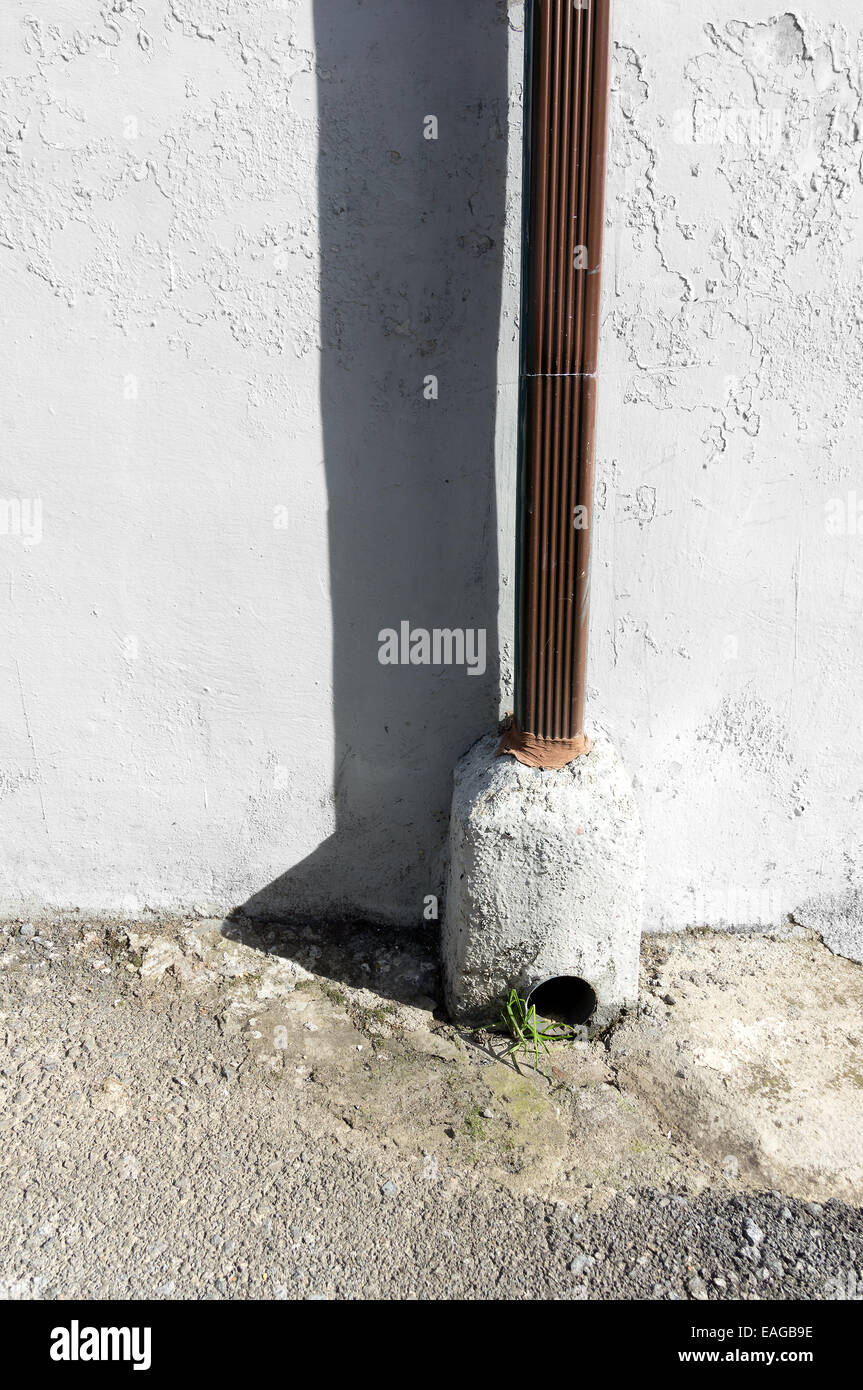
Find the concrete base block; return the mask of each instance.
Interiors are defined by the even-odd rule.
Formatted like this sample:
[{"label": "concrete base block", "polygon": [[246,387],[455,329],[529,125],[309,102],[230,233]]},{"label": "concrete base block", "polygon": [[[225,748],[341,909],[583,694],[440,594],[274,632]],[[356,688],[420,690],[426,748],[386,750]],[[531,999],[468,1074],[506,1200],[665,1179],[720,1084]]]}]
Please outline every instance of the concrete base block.
[{"label": "concrete base block", "polygon": [[496,758],[497,736],[482,737],[458,763],[455,773],[450,832],[450,856],[442,945],[447,1007],[455,1022],[478,1023],[495,1019],[512,987],[524,995],[549,980],[565,977],[586,982],[596,995],[596,1007],[586,1021],[591,1031],[604,1027],[637,1000],[644,875],[643,834],[629,778],[607,733],[599,726],[586,729],[594,745],[591,753],[556,771],[524,767],[511,756]]}]

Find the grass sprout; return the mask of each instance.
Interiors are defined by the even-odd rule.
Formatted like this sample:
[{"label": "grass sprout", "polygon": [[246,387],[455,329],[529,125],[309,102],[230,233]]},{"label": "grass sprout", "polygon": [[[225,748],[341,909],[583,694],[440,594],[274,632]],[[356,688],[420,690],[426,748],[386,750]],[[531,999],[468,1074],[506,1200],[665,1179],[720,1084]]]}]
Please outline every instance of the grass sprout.
[{"label": "grass sprout", "polygon": [[574,1040],[577,1036],[573,1028],[565,1024],[543,1020],[538,1023],[535,1006],[529,1004],[514,988],[509,995],[499,1021],[491,1026],[493,1030],[507,1033],[511,1040],[506,1050],[506,1055],[511,1057],[515,1066],[519,1071],[517,1057],[522,1054],[527,1060],[532,1054],[536,1068],[540,1071],[540,1050],[547,1055],[550,1051],[549,1043]]}]

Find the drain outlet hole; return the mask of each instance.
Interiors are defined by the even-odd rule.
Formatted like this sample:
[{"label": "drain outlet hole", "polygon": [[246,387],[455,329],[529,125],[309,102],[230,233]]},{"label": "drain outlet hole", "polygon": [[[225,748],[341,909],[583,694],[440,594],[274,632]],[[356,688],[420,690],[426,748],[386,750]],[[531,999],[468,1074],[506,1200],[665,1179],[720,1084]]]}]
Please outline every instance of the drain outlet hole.
[{"label": "drain outlet hole", "polygon": [[547,980],[536,986],[528,997],[528,1004],[535,1006],[537,1016],[570,1026],[586,1024],[597,1008],[597,999],[593,988],[581,977],[559,976]]}]

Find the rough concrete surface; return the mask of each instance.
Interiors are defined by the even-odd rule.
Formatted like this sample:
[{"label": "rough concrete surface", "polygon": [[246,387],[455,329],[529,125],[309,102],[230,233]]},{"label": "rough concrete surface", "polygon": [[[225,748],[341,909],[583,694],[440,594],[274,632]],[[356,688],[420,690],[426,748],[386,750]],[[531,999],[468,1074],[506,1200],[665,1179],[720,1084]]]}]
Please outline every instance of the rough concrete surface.
[{"label": "rough concrete surface", "polygon": [[584,979],[597,996],[593,1026],[604,1027],[637,998],[644,883],[644,840],[630,781],[607,731],[590,722],[586,731],[593,744],[590,753],[555,771],[526,767],[511,756],[495,757],[498,737],[480,739],[460,761],[455,771],[449,842],[449,860],[442,943],[447,1005],[451,1018],[474,1023],[497,1017],[512,986],[525,995],[545,979],[566,976]]},{"label": "rough concrete surface", "polygon": [[794,921],[816,932],[831,950],[853,961],[863,964],[863,899],[854,891],[804,903],[794,912]]},{"label": "rough concrete surface", "polygon": [[714,934],[687,936],[674,946],[668,939],[652,938],[646,943],[647,991],[638,1019],[624,1024],[615,1034],[608,1049],[619,1081],[653,1104],[663,1120],[686,1134],[699,1151],[739,1170],[748,1181],[815,1197],[826,1193],[863,1203],[863,973],[858,966],[831,954],[811,937],[775,944],[754,936],[719,945]]},{"label": "rough concrete surface", "polygon": [[[0,1098],[4,1179],[0,1193],[0,1292],[7,1297],[304,1298],[859,1298],[863,1292],[863,1220],[860,1179],[838,1170],[838,1157],[852,1165],[861,1127],[847,1088],[860,1055],[860,968],[832,958],[814,941],[672,936],[644,953],[644,1017],[626,1022],[610,1039],[555,1049],[541,1071],[506,1060],[499,1035],[459,1033],[439,1018],[433,939],[423,934],[265,930],[202,922],[5,928],[0,953]],[[770,983],[768,1032],[742,1046],[728,1042],[733,1061],[704,1105],[693,1097],[689,1071],[677,1092],[645,1073],[640,1041],[680,1054],[709,1081],[720,1031],[708,1032],[714,1007],[730,1022],[739,990],[745,1026],[749,968]],[[794,1113],[807,1138],[804,1168],[788,1146],[771,1147],[773,1121],[790,1113],[783,1082],[798,1090]],[[824,975],[840,998],[829,1026],[816,982]],[[752,1154],[759,1144],[768,1154],[771,1192]]]}]

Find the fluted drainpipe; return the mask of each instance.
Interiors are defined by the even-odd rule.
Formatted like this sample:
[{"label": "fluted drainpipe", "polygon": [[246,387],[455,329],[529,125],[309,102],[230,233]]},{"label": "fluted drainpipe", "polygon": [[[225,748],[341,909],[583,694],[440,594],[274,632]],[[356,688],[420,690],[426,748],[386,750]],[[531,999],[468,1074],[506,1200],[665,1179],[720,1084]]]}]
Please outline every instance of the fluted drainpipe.
[{"label": "fluted drainpipe", "polygon": [[454,773],[445,910],[441,946],[447,1006],[454,1021],[472,1024],[498,1018],[513,989],[554,1018],[597,1032],[637,1001],[645,863],[644,837],[630,780],[608,730],[592,709],[587,740],[584,719],[590,547],[610,41],[610,0],[534,0],[529,33],[527,167],[522,336],[522,441],[519,479],[521,523],[516,718],[505,734],[481,737],[460,759]]},{"label": "fluted drainpipe", "polygon": [[590,749],[584,728],[599,325],[611,42],[611,0],[532,0],[527,52],[527,108],[522,318],[517,667],[515,716],[499,747],[530,766],[561,767]]}]

